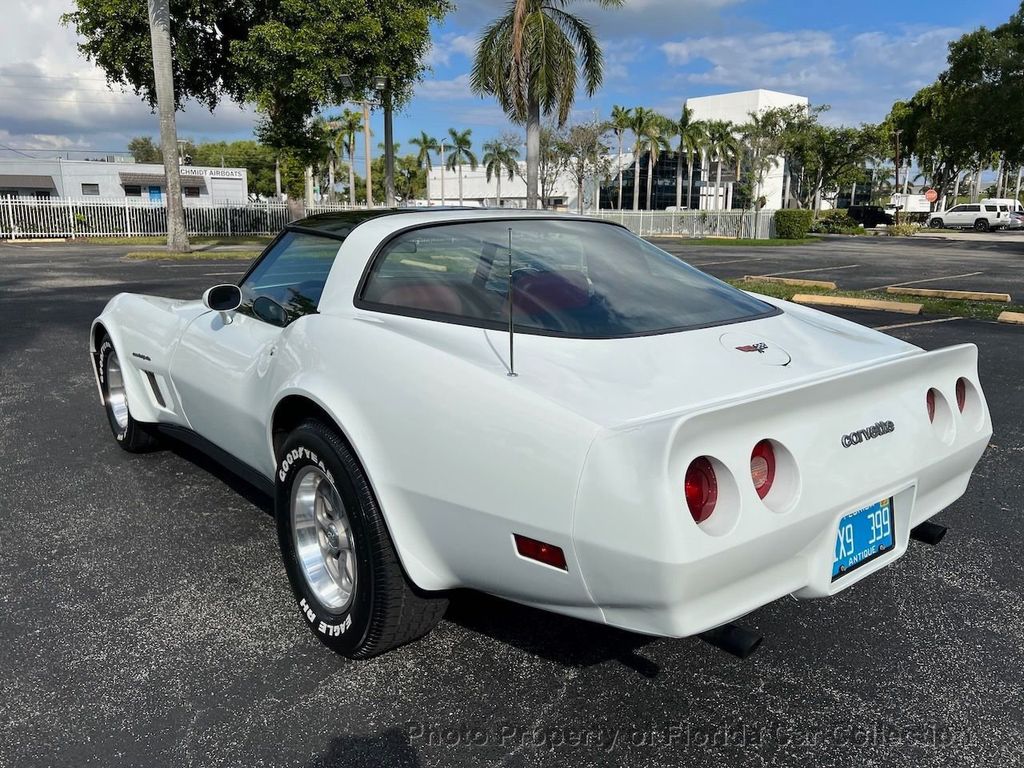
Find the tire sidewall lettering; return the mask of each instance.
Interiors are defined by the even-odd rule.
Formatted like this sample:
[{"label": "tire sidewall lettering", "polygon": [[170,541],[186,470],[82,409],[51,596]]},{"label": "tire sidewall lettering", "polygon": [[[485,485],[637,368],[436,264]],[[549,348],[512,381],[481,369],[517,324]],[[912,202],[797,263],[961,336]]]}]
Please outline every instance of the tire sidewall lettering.
[{"label": "tire sidewall lettering", "polygon": [[[278,519],[279,536],[288,553],[286,563],[300,615],[314,635],[330,645],[341,643],[347,645],[359,641],[360,633],[365,631],[366,619],[364,615],[369,610],[368,593],[357,589],[353,602],[341,613],[334,613],[320,603],[310,591],[299,568],[290,522],[290,499],[299,469],[309,466],[319,468],[347,505],[352,503],[345,476],[339,478],[336,473],[345,471],[336,459],[327,456],[317,440],[314,446],[303,441],[291,444],[278,458],[276,476],[279,504],[288,505],[280,509],[285,516]],[[360,568],[364,567],[360,549],[359,520],[349,518],[355,529],[357,556]]]},{"label": "tire sidewall lettering", "polygon": [[308,462],[318,467],[326,476],[331,484],[335,486],[335,479],[332,472],[325,465],[325,464],[315,451],[310,450],[304,446],[300,446],[291,450],[281,458],[279,465],[278,480],[282,483],[286,483],[291,469],[297,466],[297,462],[301,459],[307,459]]}]

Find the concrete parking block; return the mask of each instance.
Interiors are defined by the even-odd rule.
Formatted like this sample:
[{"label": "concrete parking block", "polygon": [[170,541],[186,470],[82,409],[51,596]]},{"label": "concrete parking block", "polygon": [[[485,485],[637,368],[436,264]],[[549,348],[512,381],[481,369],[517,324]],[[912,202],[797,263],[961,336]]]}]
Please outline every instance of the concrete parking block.
[{"label": "concrete parking block", "polygon": [[783,284],[800,287],[814,287],[832,290],[836,290],[837,286],[836,282],[805,279],[769,276],[746,275],[743,279],[748,282],[759,281]]},{"label": "concrete parking block", "polygon": [[974,291],[931,289],[898,287],[888,287],[886,293],[902,295],[960,300],[990,301],[1008,303],[1012,300],[1008,293],[998,293]]},{"label": "concrete parking block", "polygon": [[1003,311],[997,318],[999,322],[1003,323],[1024,325],[1024,312]]},{"label": "concrete parking block", "polygon": [[832,296],[808,294],[796,294],[792,300],[796,303],[810,305],[837,307],[894,312],[895,313],[916,315],[921,313],[924,305],[913,303],[866,299],[838,296]]}]

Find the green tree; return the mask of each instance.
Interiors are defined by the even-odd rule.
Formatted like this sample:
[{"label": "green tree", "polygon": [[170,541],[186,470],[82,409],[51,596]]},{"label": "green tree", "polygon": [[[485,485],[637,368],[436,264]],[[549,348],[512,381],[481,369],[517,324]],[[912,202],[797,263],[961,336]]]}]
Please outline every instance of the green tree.
[{"label": "green tree", "polygon": [[[321,106],[344,102],[370,93],[373,77],[383,75],[390,77],[396,106],[406,103],[424,68],[423,60],[430,47],[430,25],[444,17],[452,5],[446,0],[364,0],[355,3],[336,0],[236,0],[175,0],[170,7],[175,101],[179,107],[190,98],[212,109],[224,99],[255,105],[261,116],[256,134],[269,146],[315,153],[320,138],[313,129],[313,117]],[[82,37],[78,50],[102,69],[110,82],[131,89],[155,105],[152,61],[143,54],[148,48],[148,23],[145,4],[134,0],[75,0],[75,9],[61,18]],[[354,85],[346,87],[343,75],[351,76]]]},{"label": "green tree", "polygon": [[665,118],[652,110],[644,107],[637,107],[632,110],[632,118],[630,124],[630,129],[634,136],[634,169],[633,210],[639,210],[640,182],[640,165],[641,157],[644,152],[649,152],[648,175],[648,189],[647,208],[652,208],[651,195],[654,163],[660,150],[669,148],[667,141],[664,137]]},{"label": "green tree", "polygon": [[956,104],[961,118],[971,123],[979,144],[978,154],[1004,153],[1008,164],[1014,166],[1024,163],[1024,2],[1005,24],[992,29],[982,27],[949,44],[948,68],[939,78],[949,104]]},{"label": "green tree", "polygon": [[[566,10],[573,0],[510,0],[507,12],[484,30],[474,61],[471,76],[471,87],[477,94],[494,96],[513,122],[526,125],[527,135],[527,207],[535,208],[538,201],[541,127],[542,116],[553,116],[560,128],[568,120],[575,97],[577,82],[582,71],[587,96],[593,95],[603,80],[603,55],[593,28],[585,21]],[[625,0],[590,0],[601,7],[619,7]]]},{"label": "green tree", "polygon": [[354,168],[357,135],[363,130],[363,119],[361,113],[347,108],[333,121],[336,132],[335,149],[336,154],[346,153],[348,157],[348,192],[350,205],[356,205],[356,178]]},{"label": "green tree", "polygon": [[448,156],[446,161],[448,169],[458,171],[459,194],[459,203],[463,206],[463,165],[468,163],[472,170],[476,170],[478,163],[476,155],[472,151],[472,143],[471,139],[472,129],[466,129],[460,132],[453,128],[449,128],[448,132],[451,143],[451,152]]},{"label": "green tree", "polygon": [[713,209],[718,210],[724,208],[725,201],[721,194],[721,186],[722,168],[724,164],[733,162],[740,150],[740,145],[734,133],[734,127],[731,122],[722,120],[713,120],[708,122],[706,147],[708,154],[716,161],[716,183],[715,187]]},{"label": "green tree", "polygon": [[617,158],[616,162],[617,172],[617,209],[622,209],[623,182],[622,159],[624,134],[630,129],[631,119],[631,110],[615,104],[612,109],[609,123],[610,129],[617,139]]},{"label": "green tree", "polygon": [[432,169],[432,162],[431,153],[435,153],[440,151],[440,145],[437,139],[430,137],[425,131],[421,131],[420,137],[411,138],[408,142],[417,148],[416,160],[418,169],[425,169],[428,171]]},{"label": "green tree", "polygon": [[163,159],[162,153],[160,149],[149,136],[139,136],[131,139],[128,144],[128,149],[136,163],[162,163]]},{"label": "green tree", "polygon": [[582,215],[584,211],[584,184],[588,179],[604,176],[608,171],[607,154],[609,150],[603,140],[607,128],[603,123],[592,122],[570,126],[560,144],[560,150],[566,158],[565,163],[568,174],[577,186],[578,213]]},{"label": "green tree", "polygon": [[675,126],[675,135],[679,138],[677,159],[676,182],[676,208],[683,207],[682,195],[683,191],[683,157],[686,156],[686,165],[689,178],[687,185],[687,199],[686,208],[690,203],[689,198],[692,192],[694,183],[693,174],[695,156],[703,151],[707,142],[707,127],[705,122],[693,118],[692,110],[684,105],[681,115]]},{"label": "green tree", "polygon": [[482,159],[488,184],[494,176],[497,186],[497,206],[502,207],[501,182],[503,172],[507,173],[509,181],[513,180],[519,171],[518,161],[519,157],[519,151],[517,147],[499,139],[488,142],[483,145],[484,153]]}]

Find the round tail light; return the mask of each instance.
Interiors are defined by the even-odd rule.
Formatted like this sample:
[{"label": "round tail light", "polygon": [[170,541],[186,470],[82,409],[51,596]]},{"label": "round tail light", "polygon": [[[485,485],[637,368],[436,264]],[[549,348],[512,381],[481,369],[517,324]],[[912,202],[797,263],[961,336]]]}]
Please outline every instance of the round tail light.
[{"label": "round tail light", "polygon": [[926,404],[929,421],[934,423],[936,407],[936,393],[934,389],[928,389],[926,396]]},{"label": "round tail light", "polygon": [[708,519],[714,511],[718,496],[718,489],[717,480],[714,469],[709,459],[705,457],[700,457],[691,462],[685,474],[685,495],[688,508],[695,522],[701,523]]},{"label": "round tail light", "polygon": [[774,450],[770,441],[766,439],[757,443],[752,452],[750,460],[750,471],[753,484],[760,498],[764,499],[771,489],[776,474],[776,462]]},{"label": "round tail light", "polygon": [[967,383],[965,379],[962,377],[957,380],[955,390],[957,405],[960,412],[963,413],[966,403],[966,387]]}]

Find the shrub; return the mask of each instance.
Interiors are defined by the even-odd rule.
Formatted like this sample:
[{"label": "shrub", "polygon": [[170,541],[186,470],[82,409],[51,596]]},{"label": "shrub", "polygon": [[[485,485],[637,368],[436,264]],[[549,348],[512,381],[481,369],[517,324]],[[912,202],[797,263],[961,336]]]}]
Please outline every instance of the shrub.
[{"label": "shrub", "polygon": [[845,209],[822,212],[818,220],[813,223],[810,229],[811,232],[821,234],[859,234],[863,231],[857,221],[850,217]]},{"label": "shrub", "polygon": [[803,239],[808,233],[812,224],[813,212],[806,209],[782,209],[775,212],[774,219],[775,219],[776,237],[783,239]]},{"label": "shrub", "polygon": [[890,236],[912,236],[918,232],[922,227],[918,224],[910,223],[904,223],[897,225],[889,225],[886,230],[886,234]]}]

